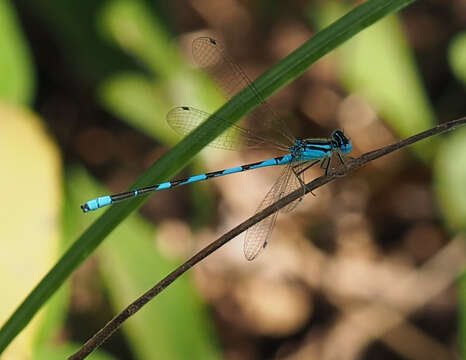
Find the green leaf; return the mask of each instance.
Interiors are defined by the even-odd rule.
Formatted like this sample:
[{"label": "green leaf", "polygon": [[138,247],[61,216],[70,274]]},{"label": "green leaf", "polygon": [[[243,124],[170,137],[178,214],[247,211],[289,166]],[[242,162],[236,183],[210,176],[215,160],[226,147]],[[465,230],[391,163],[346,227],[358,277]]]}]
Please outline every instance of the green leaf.
[{"label": "green leaf", "polygon": [[457,35],[453,40],[450,46],[449,51],[449,62],[451,67],[457,78],[461,80],[466,87],[466,32]]},{"label": "green leaf", "polygon": [[[372,0],[366,2],[317,34],[303,45],[258,78],[254,83],[260,94],[266,98],[301,75],[305,70],[317,60],[345,41],[383,17],[413,2],[413,0]],[[48,299],[68,277],[123,220],[147,199],[137,198],[132,201],[113,206],[107,211],[80,236],[55,266],[43,279],[7,322],[0,331],[0,352],[4,349]],[[248,87],[232,99],[216,112],[217,117],[211,117],[166,154],[139,178],[133,186],[140,187],[156,183],[168,178],[178,171],[204,147],[227,128],[232,121],[237,120],[258,105],[255,93]]]},{"label": "green leaf", "polygon": [[0,98],[5,101],[20,104],[28,104],[33,101],[35,82],[34,76],[35,76],[28,46],[17,20],[14,12],[8,0],[0,0]]},{"label": "green leaf", "polygon": [[120,51],[111,46],[100,37],[97,31],[98,15],[104,3],[108,1],[82,0],[78,1],[72,0],[35,0],[33,1],[21,1],[21,5],[36,17],[47,27],[47,31],[55,37],[60,46],[61,53],[80,76],[82,82],[95,83],[118,71],[139,69],[141,67]]},{"label": "green leaf", "polygon": [[[466,194],[465,190],[466,178],[466,144],[466,129],[459,129],[445,138],[439,150],[434,169],[435,188],[441,209],[447,223],[454,232],[458,233],[466,234]],[[459,338],[459,347],[464,359],[466,354],[466,271],[458,280]]]},{"label": "green leaf", "polygon": [[465,190],[466,178],[466,148],[466,132],[463,128],[449,135],[444,141],[439,149],[434,170],[435,178],[435,186],[443,213],[449,226],[456,231],[466,231],[466,194]]},{"label": "green leaf", "polygon": [[[51,267],[58,257],[59,243],[61,236],[60,216],[62,196],[61,192],[62,168],[58,150],[47,134],[40,119],[32,113],[15,105],[0,104],[0,167],[2,171],[0,178],[0,196],[3,204],[0,208],[0,236],[2,240],[0,255],[0,276],[3,290],[0,299],[0,324],[5,321],[15,309],[20,301],[27,296],[31,289]],[[35,344],[44,314],[41,314],[21,336],[16,339],[6,354],[6,358],[28,358]]]},{"label": "green leaf", "polygon": [[144,2],[137,0],[114,0],[109,2],[103,8],[99,16],[99,25],[103,33],[110,39],[115,42],[129,53],[134,55],[148,67],[154,73],[158,74],[162,77],[168,77],[177,72],[182,62],[177,50],[173,46],[168,34],[159,20],[155,16],[151,16],[151,10],[145,6]]},{"label": "green leaf", "polygon": [[125,120],[129,124],[145,133],[160,141],[171,144],[175,143],[176,134],[169,127],[164,118],[171,107],[167,105],[166,96],[162,88],[141,75],[136,73],[123,73],[113,77],[103,83],[99,90],[101,101],[104,105],[108,109],[121,119]]}]

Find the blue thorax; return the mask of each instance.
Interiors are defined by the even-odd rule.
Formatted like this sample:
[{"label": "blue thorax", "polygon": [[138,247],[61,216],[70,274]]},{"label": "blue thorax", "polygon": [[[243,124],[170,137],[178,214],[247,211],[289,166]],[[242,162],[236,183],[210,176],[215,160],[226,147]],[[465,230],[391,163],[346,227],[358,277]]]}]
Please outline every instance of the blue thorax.
[{"label": "blue thorax", "polygon": [[308,139],[296,140],[294,144],[290,148],[290,152],[293,158],[293,161],[309,161],[323,158],[331,156],[334,151],[337,151],[343,154],[346,154],[350,152],[352,148],[351,142],[341,130],[335,130],[332,134],[330,139]]}]

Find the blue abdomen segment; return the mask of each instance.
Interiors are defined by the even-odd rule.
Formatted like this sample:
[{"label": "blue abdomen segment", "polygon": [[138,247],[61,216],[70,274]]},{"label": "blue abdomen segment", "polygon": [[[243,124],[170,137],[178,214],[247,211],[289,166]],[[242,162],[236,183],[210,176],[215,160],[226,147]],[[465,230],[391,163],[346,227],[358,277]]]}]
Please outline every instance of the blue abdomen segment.
[{"label": "blue abdomen segment", "polygon": [[206,174],[202,174],[194,176],[193,176],[187,179],[184,183],[185,184],[201,181],[207,179]]},{"label": "blue abdomen segment", "polygon": [[243,167],[241,166],[237,166],[239,167],[236,167],[224,170],[220,173],[215,175],[216,176],[226,175],[243,171]]},{"label": "blue abdomen segment", "polygon": [[172,186],[171,183],[172,182],[166,182],[162,183],[158,185],[157,186],[157,190],[162,190],[170,188]]},{"label": "blue abdomen segment", "polygon": [[264,167],[279,165],[284,165],[289,163],[293,161],[293,158],[291,154],[287,154],[287,155],[279,157],[268,159],[264,161],[252,164],[242,166],[243,170],[256,169]]},{"label": "blue abdomen segment", "polygon": [[83,212],[93,211],[108,205],[112,204],[112,201],[111,196],[102,196],[104,197],[99,197],[95,199],[89,201],[82,205],[81,206]]}]

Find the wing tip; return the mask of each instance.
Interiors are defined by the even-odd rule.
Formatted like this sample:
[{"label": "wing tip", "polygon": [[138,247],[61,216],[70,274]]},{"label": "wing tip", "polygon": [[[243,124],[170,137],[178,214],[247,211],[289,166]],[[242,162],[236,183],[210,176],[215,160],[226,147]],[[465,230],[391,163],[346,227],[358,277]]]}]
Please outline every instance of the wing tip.
[{"label": "wing tip", "polygon": [[264,242],[260,247],[260,243],[251,244],[246,240],[245,239],[243,250],[245,258],[249,261],[252,261],[257,258],[262,251],[267,245],[268,241]]}]

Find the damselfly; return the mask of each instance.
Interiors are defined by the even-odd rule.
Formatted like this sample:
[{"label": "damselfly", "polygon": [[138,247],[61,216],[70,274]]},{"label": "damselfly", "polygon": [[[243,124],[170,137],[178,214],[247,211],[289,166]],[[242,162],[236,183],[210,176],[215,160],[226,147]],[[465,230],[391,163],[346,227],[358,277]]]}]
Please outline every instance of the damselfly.
[{"label": "damselfly", "polygon": [[[193,55],[196,62],[216,79],[229,97],[246,86],[251,90],[259,106],[249,116],[256,120],[256,125],[260,124],[275,133],[276,137],[264,136],[259,136],[248,130],[232,123],[230,128],[211,142],[210,146],[223,149],[237,149],[239,144],[255,148],[269,145],[287,154],[258,162],[218,171],[192,176],[188,178],[168,181],[163,183],[122,193],[100,197],[89,201],[81,206],[84,212],[92,211],[124,200],[162,190],[222,176],[264,167],[280,165],[285,166],[282,172],[259,206],[257,213],[296,189],[302,188],[304,193],[304,185],[303,175],[305,171],[316,164],[320,164],[327,174],[331,163],[332,157],[336,154],[341,163],[344,164],[344,156],[350,152],[352,147],[351,142],[341,130],[333,131],[329,139],[295,139],[284,123],[275,114],[240,67],[229,56],[224,49],[216,40],[206,37],[202,37],[193,41]],[[277,217],[277,211],[264,220],[251,227],[247,232],[244,244],[244,255],[249,260],[253,260],[267,244]],[[167,115],[168,124],[176,131],[181,134],[187,134],[212,115],[200,110],[185,106],[172,109]],[[297,199],[281,210],[287,213],[295,208],[301,199]]]}]

